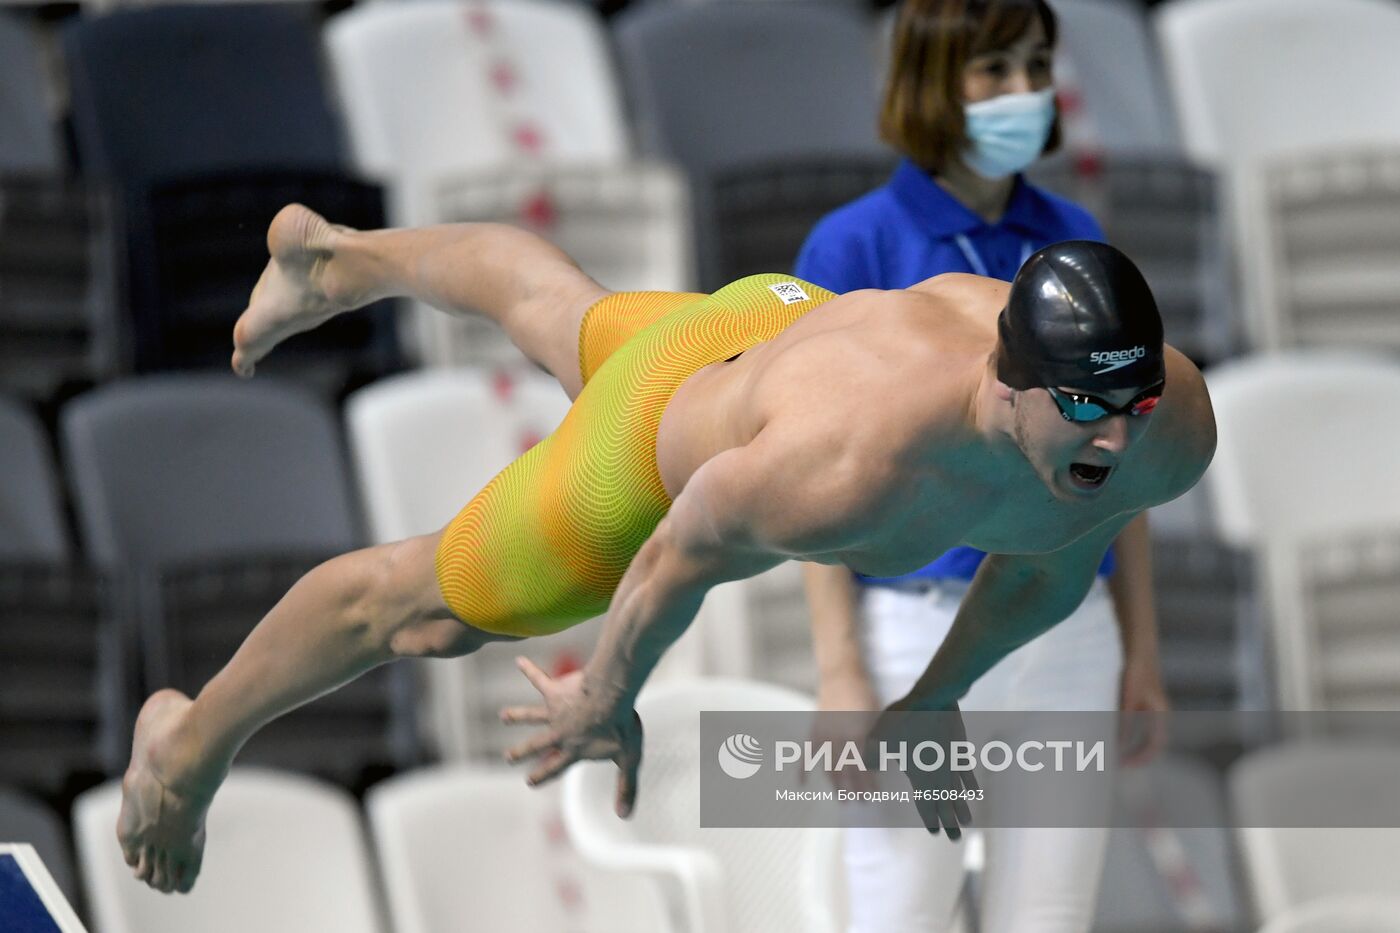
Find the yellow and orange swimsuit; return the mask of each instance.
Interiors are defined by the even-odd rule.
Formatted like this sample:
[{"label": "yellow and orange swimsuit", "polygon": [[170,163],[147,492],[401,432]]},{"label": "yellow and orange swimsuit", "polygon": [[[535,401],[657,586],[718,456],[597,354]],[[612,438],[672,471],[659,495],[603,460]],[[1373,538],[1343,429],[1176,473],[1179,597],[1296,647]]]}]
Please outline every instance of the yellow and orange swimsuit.
[{"label": "yellow and orange swimsuit", "polygon": [[463,622],[492,633],[529,637],[559,631],[604,612],[628,564],[671,506],[656,464],[657,433],[663,412],[676,390],[692,373],[773,338],[808,311],[835,296],[831,292],[787,275],[761,274],[741,279],[710,295],[660,292],[615,293],[599,301],[585,315],[579,333],[579,357],[584,386],[559,428],[503,470],[461,510],[444,531],[436,556],[437,577],[447,605]]}]

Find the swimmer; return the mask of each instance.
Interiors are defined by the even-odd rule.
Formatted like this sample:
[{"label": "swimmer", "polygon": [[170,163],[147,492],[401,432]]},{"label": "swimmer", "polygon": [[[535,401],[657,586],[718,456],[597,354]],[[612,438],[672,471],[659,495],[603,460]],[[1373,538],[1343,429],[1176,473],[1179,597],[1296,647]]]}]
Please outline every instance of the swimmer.
[{"label": "swimmer", "polygon": [[[872,577],[905,574],[957,544],[989,551],[947,637],[912,690],[890,709],[954,711],[968,687],[1003,656],[1067,617],[1084,598],[1108,543],[1141,511],[1179,496],[1198,481],[1214,451],[1215,423],[1201,375],[1185,357],[1165,345],[1152,294],[1131,261],[1108,245],[1073,240],[1034,253],[1012,283],[952,273],[897,291],[858,291],[840,297],[788,275],[755,275],[705,295],[608,292],[548,242],[518,229],[486,223],[365,232],[338,227],[295,204],[278,213],[268,233],[271,259],[234,331],[233,369],[246,377],[282,339],[379,298],[403,295],[454,313],[483,312],[576,400],[558,430],[497,475],[441,532],[345,554],[311,570],[261,621],[223,669],[192,699],[169,689],[151,696],[138,718],[118,829],[120,845],[137,878],[159,891],[190,891],[202,862],[205,812],[240,747],[263,724],[394,658],[462,656],[489,642],[555,632],[605,611],[595,652],[583,669],[555,679],[521,659],[543,703],[502,711],[505,720],[543,727],[506,754],[511,761],[538,760],[527,780],[538,785],[581,759],[613,760],[619,767],[616,812],[631,813],[643,744],[634,701],[656,662],[691,622],[708,588],[796,559],[843,565]],[[951,834],[967,815],[940,810],[938,820]]]}]

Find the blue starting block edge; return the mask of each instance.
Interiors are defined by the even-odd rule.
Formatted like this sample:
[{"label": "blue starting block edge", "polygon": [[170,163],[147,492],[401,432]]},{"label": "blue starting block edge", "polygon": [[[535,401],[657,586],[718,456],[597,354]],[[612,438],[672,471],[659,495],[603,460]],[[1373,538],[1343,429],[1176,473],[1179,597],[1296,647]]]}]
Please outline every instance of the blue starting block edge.
[{"label": "blue starting block edge", "polygon": [[32,846],[27,844],[0,843],[0,933],[88,933]]}]

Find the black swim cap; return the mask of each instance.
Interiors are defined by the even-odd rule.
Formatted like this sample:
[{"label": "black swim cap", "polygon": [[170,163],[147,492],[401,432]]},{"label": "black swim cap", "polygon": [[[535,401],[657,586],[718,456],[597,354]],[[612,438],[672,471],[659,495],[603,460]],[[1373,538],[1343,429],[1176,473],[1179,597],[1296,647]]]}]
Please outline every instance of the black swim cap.
[{"label": "black swim cap", "polygon": [[1013,279],[1007,303],[998,320],[997,378],[1013,388],[1058,387],[1105,390],[1146,387],[1164,379],[1163,327],[1152,293],[1136,266],[1121,251],[1102,243],[1078,240],[1053,244],[1031,255]]}]

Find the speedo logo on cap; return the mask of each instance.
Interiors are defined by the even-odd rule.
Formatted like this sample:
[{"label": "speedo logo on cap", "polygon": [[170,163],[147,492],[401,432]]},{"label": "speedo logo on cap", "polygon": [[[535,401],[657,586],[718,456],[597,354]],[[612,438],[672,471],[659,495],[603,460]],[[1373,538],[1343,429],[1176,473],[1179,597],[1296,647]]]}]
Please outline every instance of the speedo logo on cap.
[{"label": "speedo logo on cap", "polygon": [[1094,375],[1108,373],[1125,367],[1145,357],[1146,353],[1145,346],[1140,345],[1131,349],[1106,351],[1095,351],[1090,353],[1089,358],[1092,363],[1104,367],[1095,371]]}]

